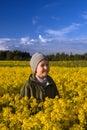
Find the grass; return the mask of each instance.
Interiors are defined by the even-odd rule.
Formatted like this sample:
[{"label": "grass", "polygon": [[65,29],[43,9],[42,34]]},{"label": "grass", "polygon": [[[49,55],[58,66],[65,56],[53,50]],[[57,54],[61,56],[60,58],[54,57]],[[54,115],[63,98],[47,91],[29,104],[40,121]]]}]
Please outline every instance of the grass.
[{"label": "grass", "polygon": [[53,66],[68,67],[87,67],[87,61],[85,60],[81,61],[81,60],[78,61],[54,61],[50,62],[50,65]]},{"label": "grass", "polygon": [[[55,66],[64,67],[87,67],[87,61],[86,60],[80,61],[81,60],[77,61],[50,61],[50,66],[54,66],[57,67]],[[0,67],[15,67],[13,66],[17,67],[15,66],[25,67],[29,66],[29,61],[0,61]]]}]

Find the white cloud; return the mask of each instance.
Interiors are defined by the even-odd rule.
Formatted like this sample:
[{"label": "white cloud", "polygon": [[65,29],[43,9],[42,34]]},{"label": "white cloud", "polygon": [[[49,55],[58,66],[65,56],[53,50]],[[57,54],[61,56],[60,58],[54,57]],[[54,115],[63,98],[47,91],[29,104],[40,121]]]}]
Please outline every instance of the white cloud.
[{"label": "white cloud", "polygon": [[20,41],[22,44],[29,44],[29,38],[27,37],[25,38],[21,38]]},{"label": "white cloud", "polygon": [[32,44],[38,40],[36,39],[31,39],[28,37],[23,37],[21,38],[20,39],[20,43],[25,44]]},{"label": "white cloud", "polygon": [[2,44],[8,41],[10,41],[10,39],[8,38],[0,38],[0,44]]},{"label": "white cloud", "polygon": [[47,40],[40,35],[39,34],[39,38],[42,43],[46,43]]},{"label": "white cloud", "polygon": [[37,40],[33,39],[30,39],[30,42],[35,42]]},{"label": "white cloud", "polygon": [[4,46],[5,45],[0,45],[0,50],[8,50],[8,47]]},{"label": "white cloud", "polygon": [[54,30],[50,29],[46,30],[47,33],[51,35],[58,36],[60,37],[65,35],[73,31],[74,30],[79,29],[77,28],[81,25],[79,24],[73,24],[69,26],[60,30]]},{"label": "white cloud", "polygon": [[[39,35],[39,40],[38,38],[36,39],[30,39],[29,37],[18,39],[8,39],[10,38],[4,39],[0,39],[0,50],[17,50],[26,51],[32,54],[33,53],[37,51],[49,54],[50,53],[55,53],[60,52],[71,53],[69,52],[76,53],[83,53],[87,52],[87,38],[80,38],[82,37],[74,38],[70,39],[70,38],[65,39],[63,38],[58,38],[60,39],[53,37],[55,38],[51,37],[53,38],[48,38],[44,36],[45,37],[44,39],[42,35]],[[48,44],[43,44],[43,43],[47,43]],[[31,43],[33,44],[30,44]]]}]

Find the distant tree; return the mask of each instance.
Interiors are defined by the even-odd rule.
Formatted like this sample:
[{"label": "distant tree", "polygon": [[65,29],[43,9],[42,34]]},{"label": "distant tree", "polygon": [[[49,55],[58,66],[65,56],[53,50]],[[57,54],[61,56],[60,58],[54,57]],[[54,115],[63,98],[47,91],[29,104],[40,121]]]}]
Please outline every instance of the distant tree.
[{"label": "distant tree", "polygon": [[14,60],[29,60],[31,56],[30,57],[30,53],[26,52],[22,52],[18,50],[16,50],[12,53],[14,53]]},{"label": "distant tree", "polygon": [[54,54],[50,54],[49,56],[48,54],[48,58],[50,61],[54,61],[55,59],[55,55]]},{"label": "distant tree", "polygon": [[70,58],[70,60],[74,60],[74,56],[71,52],[69,56]]},{"label": "distant tree", "polygon": [[65,53],[63,52],[60,57],[60,60],[65,60]]},{"label": "distant tree", "polygon": [[21,55],[23,60],[29,60],[31,58],[30,53],[24,52],[22,52]]},{"label": "distant tree", "polygon": [[7,50],[9,51],[0,51],[0,60],[29,60],[30,58],[31,57],[29,52],[22,52],[18,50],[13,51]]},{"label": "distant tree", "polygon": [[56,53],[55,58],[56,56],[56,61],[59,61],[60,59],[60,53]]},{"label": "distant tree", "polygon": [[5,60],[6,59],[6,55],[7,51],[0,51],[0,60]]},{"label": "distant tree", "polygon": [[13,52],[11,51],[7,51],[6,58],[6,60],[13,60]]},{"label": "distant tree", "polygon": [[[8,50],[9,51],[0,51],[0,60],[30,60],[31,56],[29,52],[24,52],[17,50],[12,51]],[[55,61],[70,60],[87,60],[87,53],[83,54],[71,54],[73,53],[67,54],[63,52],[64,53],[59,54],[61,53],[52,54],[48,55],[49,60],[51,61]]]},{"label": "distant tree", "polygon": [[86,52],[83,56],[85,57],[81,58],[87,60],[87,53]]}]

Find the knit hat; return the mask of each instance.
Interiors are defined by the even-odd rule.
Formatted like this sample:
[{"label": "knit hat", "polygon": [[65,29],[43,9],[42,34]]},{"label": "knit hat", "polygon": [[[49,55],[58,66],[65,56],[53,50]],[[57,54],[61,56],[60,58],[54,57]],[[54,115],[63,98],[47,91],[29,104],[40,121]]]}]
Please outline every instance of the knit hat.
[{"label": "knit hat", "polygon": [[32,55],[30,62],[30,65],[33,71],[35,72],[37,66],[40,61],[46,59],[44,60],[48,60],[48,58],[44,55],[40,53],[36,52],[36,53]]}]

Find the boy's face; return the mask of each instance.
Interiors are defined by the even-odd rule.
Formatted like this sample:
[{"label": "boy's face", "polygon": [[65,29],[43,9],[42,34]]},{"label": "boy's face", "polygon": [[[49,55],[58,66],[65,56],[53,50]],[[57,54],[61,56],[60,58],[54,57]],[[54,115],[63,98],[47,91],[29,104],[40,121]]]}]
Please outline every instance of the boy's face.
[{"label": "boy's face", "polygon": [[43,61],[39,62],[38,66],[37,64],[36,74],[39,78],[43,78],[46,77],[50,69],[49,65],[49,61],[45,60],[41,60]]}]

